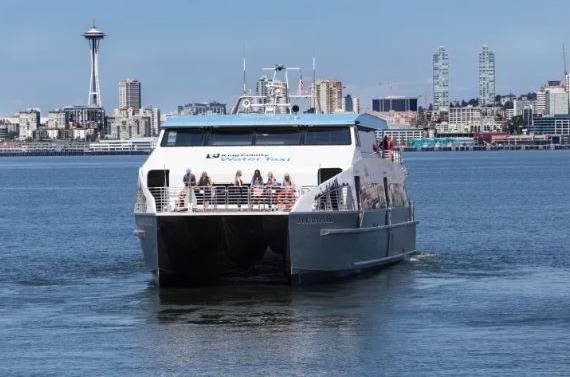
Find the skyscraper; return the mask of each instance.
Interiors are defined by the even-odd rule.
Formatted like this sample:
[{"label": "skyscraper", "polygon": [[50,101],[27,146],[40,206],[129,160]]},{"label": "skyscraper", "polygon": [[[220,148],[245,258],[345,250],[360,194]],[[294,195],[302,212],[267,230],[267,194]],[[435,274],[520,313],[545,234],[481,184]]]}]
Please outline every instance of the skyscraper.
[{"label": "skyscraper", "polygon": [[130,108],[134,110],[139,110],[141,107],[141,85],[139,81],[135,79],[123,79],[119,81],[119,109],[124,110]]},{"label": "skyscraper", "polygon": [[104,38],[105,34],[93,25],[87,32],[83,33],[83,35],[88,41],[90,46],[91,60],[91,65],[90,82],[88,102],[89,106],[101,107],[101,96],[99,82],[98,57],[98,52],[100,40]]},{"label": "skyscraper", "polygon": [[318,81],[311,86],[311,107],[315,109],[316,112],[323,113],[333,113],[338,111],[342,111],[343,98],[342,95],[342,85],[341,81],[334,79],[327,79],[323,80],[316,80]]},{"label": "skyscraper", "polygon": [[484,44],[479,55],[479,106],[493,105],[495,101],[495,53]]},{"label": "skyscraper", "polygon": [[433,104],[434,110],[440,110],[449,108],[449,66],[447,53],[444,47],[440,46],[433,54]]}]

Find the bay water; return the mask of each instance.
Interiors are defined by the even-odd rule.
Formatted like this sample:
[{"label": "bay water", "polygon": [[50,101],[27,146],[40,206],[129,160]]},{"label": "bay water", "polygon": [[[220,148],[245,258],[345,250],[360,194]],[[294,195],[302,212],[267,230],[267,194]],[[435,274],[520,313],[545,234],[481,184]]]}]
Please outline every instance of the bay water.
[{"label": "bay water", "polygon": [[570,376],[570,151],[507,151],[503,152],[410,152],[403,155],[409,174],[407,186],[416,208],[418,253],[410,260],[368,276],[330,284],[295,288],[267,285],[158,289],[144,268],[139,241],[132,233],[134,228],[133,212],[138,168],[147,156],[0,157],[0,376],[9,376],[337,376]]}]

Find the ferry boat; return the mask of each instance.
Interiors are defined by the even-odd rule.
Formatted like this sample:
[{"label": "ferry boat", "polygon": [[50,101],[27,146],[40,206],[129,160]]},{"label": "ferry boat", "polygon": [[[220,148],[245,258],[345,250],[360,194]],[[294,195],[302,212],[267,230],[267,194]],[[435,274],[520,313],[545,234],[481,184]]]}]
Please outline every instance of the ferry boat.
[{"label": "ferry boat", "polygon": [[[267,97],[242,95],[230,115],[182,116],[170,119],[163,124],[157,145],[139,171],[135,211],[136,228],[143,250],[145,263],[159,285],[221,283],[243,279],[285,283],[293,285],[320,282],[354,275],[401,261],[415,251],[417,222],[414,216],[414,206],[405,189],[406,170],[398,151],[381,151],[377,145],[376,133],[387,128],[386,121],[371,114],[299,114],[297,106],[291,105],[289,96],[281,97],[276,88],[287,89],[287,82],[273,78]],[[210,177],[211,185],[184,186],[184,176],[189,168],[198,180],[203,171]],[[256,169],[260,171],[266,184],[267,172],[272,172],[280,182],[261,185],[251,182]],[[237,186],[233,180],[238,170],[242,173],[243,185]],[[286,176],[290,179],[284,185],[281,179]],[[278,65],[276,72],[286,69]]]}]

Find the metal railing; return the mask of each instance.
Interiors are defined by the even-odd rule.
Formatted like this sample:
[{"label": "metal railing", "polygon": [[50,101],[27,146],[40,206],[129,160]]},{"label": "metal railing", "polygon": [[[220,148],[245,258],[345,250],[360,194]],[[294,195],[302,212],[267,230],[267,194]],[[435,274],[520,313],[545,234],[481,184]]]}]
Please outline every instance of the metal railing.
[{"label": "metal railing", "polygon": [[[190,212],[227,211],[280,211],[289,212],[297,200],[309,188],[297,186],[290,187],[272,186],[246,186],[218,185],[216,186],[170,187],[152,187],[148,189],[155,200],[156,212]],[[146,212],[147,201],[140,197],[137,192],[137,202],[134,207],[136,212]]]},{"label": "metal railing", "polygon": [[356,209],[356,204],[352,198],[350,186],[344,184],[343,186],[333,187],[322,192],[316,195],[313,202],[313,211],[348,211]]}]

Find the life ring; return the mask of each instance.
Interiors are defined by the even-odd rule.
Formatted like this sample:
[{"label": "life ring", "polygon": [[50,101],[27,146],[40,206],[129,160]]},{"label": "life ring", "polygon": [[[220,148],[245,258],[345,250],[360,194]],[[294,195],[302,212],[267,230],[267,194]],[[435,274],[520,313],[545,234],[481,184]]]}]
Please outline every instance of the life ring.
[{"label": "life ring", "polygon": [[280,190],[280,191],[277,198],[278,204],[280,204],[283,208],[287,210],[291,208],[295,202],[296,200],[295,190],[291,188],[284,188]]},{"label": "life ring", "polygon": [[242,106],[245,108],[249,108],[251,106],[251,102],[247,99],[245,99],[244,101],[243,99]]}]

